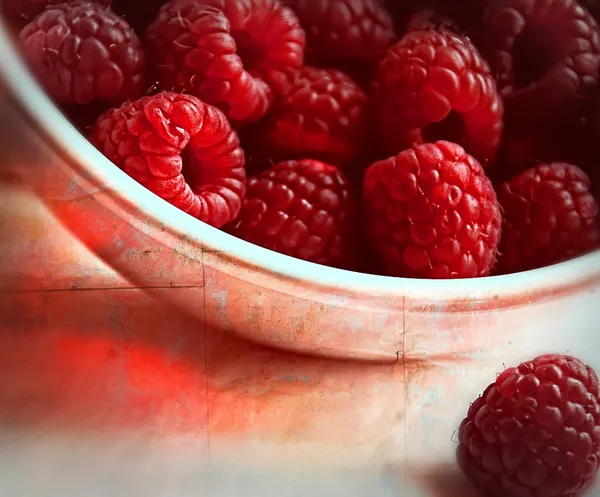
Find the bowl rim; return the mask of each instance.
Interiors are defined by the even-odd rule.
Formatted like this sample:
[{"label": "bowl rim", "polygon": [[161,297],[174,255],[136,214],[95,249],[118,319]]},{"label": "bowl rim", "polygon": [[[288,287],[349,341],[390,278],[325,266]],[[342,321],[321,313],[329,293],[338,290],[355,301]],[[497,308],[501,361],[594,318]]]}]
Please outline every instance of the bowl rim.
[{"label": "bowl rim", "polygon": [[33,121],[45,140],[60,148],[72,167],[102,185],[125,203],[132,204],[149,219],[161,226],[166,226],[181,240],[186,239],[205,250],[225,254],[230,263],[244,266],[249,271],[280,279],[292,280],[304,287],[311,287],[323,292],[347,293],[378,296],[388,299],[403,297],[413,300],[475,302],[496,301],[491,307],[503,307],[502,301],[536,295],[561,293],[569,288],[587,286],[587,282],[600,280],[600,249],[555,265],[513,274],[467,279],[435,280],[394,277],[353,272],[312,263],[274,252],[244,241],[191,217],[157,196],[131,178],[103,155],[74,127],[45,93],[30,73],[20,55],[7,25],[0,14],[0,81],[8,92]]}]

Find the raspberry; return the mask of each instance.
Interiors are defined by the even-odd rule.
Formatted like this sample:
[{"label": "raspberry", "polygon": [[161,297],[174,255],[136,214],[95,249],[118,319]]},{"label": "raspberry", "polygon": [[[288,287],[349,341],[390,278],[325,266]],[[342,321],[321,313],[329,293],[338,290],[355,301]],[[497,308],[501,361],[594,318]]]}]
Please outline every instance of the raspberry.
[{"label": "raspberry", "polygon": [[494,191],[480,164],[460,146],[449,142],[439,141],[434,144],[425,144],[401,152],[398,156],[374,163],[367,169],[363,186],[363,199],[365,206],[365,219],[372,243],[383,260],[388,274],[392,276],[435,278],[464,278],[488,275],[495,263],[501,228],[501,215]]},{"label": "raspberry", "polygon": [[192,94],[222,109],[231,119],[239,121],[251,121],[261,118],[266,112],[271,102],[271,92],[266,83],[260,79],[252,77],[245,69],[232,34],[231,24],[222,11],[195,0],[176,0],[165,5],[161,10],[157,20],[147,29],[147,45],[157,67],[160,83],[164,87]]},{"label": "raspberry", "polygon": [[573,357],[562,355],[542,355],[530,361],[505,370],[471,406],[459,429],[458,462],[467,476],[490,497],[574,497],[581,494],[593,481],[600,456],[600,401],[598,377],[592,368]]},{"label": "raspberry", "polygon": [[[15,21],[17,25],[21,28],[27,24],[49,7],[55,5],[63,3],[66,0],[5,0],[2,6],[7,17]],[[89,0],[107,6],[111,5],[111,0]]]},{"label": "raspberry", "polygon": [[492,0],[485,14],[481,28],[482,49],[492,69],[497,76],[498,84],[505,103],[507,126],[525,129],[559,123],[574,110],[580,108],[596,84],[600,65],[600,40],[596,20],[575,0]]},{"label": "raspberry", "polygon": [[447,139],[460,144],[484,165],[493,160],[499,147],[502,130],[502,103],[497,91],[494,80],[486,63],[469,40],[454,33],[427,30],[411,32],[389,50],[379,67],[373,87],[375,110],[380,131],[390,154],[396,154],[403,149],[439,139]]},{"label": "raspberry", "polygon": [[153,96],[146,96],[134,102],[126,102],[118,108],[109,110],[100,117],[92,129],[91,141],[112,161],[129,175],[151,191],[185,212],[215,227],[220,227],[233,220],[239,213],[245,191],[244,151],[239,147],[239,140],[222,112],[190,95],[163,92]]},{"label": "raspberry", "polygon": [[356,62],[375,63],[383,56],[395,37],[392,18],[382,6],[379,0],[285,0],[286,5],[290,6],[297,14],[307,36],[307,58],[313,63],[331,66],[341,62],[350,60]]},{"label": "raspberry", "polygon": [[148,47],[159,70],[159,78],[163,87],[193,94],[206,101],[221,108],[233,120],[246,122],[258,120],[266,113],[270,104],[271,92],[266,82],[280,77],[280,73],[300,67],[303,63],[304,33],[291,10],[280,5],[277,0],[172,0],[161,9],[157,20],[149,26],[147,33]]},{"label": "raspberry", "polygon": [[230,231],[238,237],[271,250],[312,262],[349,269],[355,264],[357,219],[355,203],[350,194],[349,184],[339,169],[326,163],[312,160],[284,161],[255,177],[249,179],[246,196],[240,217]]},{"label": "raspberry", "polygon": [[144,93],[144,79],[143,75],[144,55],[141,43],[131,27],[107,7],[84,1],[77,1],[52,6],[33,20],[19,35],[24,54],[32,70],[51,96],[60,103],[88,104],[94,101],[117,103],[129,98],[135,98]]},{"label": "raspberry", "polygon": [[346,164],[357,156],[365,144],[368,129],[367,110],[367,95],[349,77],[339,71],[322,69],[305,66],[290,77],[286,84],[276,86],[281,101],[272,111],[261,126],[260,132],[261,138],[255,147],[259,154],[266,150],[270,155],[268,159],[277,162],[282,159],[300,159],[308,157],[341,166]]},{"label": "raspberry", "polygon": [[531,269],[555,263],[581,254],[598,246],[600,242],[600,231],[598,227],[598,207],[590,191],[591,187],[589,179],[584,172],[574,165],[558,162],[539,165],[526,171],[500,186],[498,192],[498,198],[504,212],[503,232],[500,249],[499,271],[506,273]]}]

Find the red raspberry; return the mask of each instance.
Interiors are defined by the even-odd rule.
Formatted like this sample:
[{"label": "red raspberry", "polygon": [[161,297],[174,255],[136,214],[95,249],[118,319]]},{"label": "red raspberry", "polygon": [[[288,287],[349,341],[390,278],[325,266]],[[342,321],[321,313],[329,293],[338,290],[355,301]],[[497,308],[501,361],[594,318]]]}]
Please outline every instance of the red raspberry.
[{"label": "red raspberry", "polygon": [[245,191],[244,151],[239,147],[238,135],[231,128],[224,114],[215,107],[206,104],[193,96],[165,92],[152,96],[146,96],[134,102],[126,102],[118,108],[109,110],[100,117],[93,128],[91,140],[106,156],[133,178],[154,193],[189,214],[215,227],[220,227],[233,220],[239,213]]},{"label": "red raspberry", "polygon": [[352,268],[355,261],[357,216],[355,203],[350,194],[350,187],[340,170],[333,166],[314,160],[284,161],[255,177],[249,179],[245,201],[239,218],[231,230],[232,234],[253,243],[274,251],[316,263],[344,268]]},{"label": "red raspberry", "polygon": [[381,4],[380,0],[284,0],[297,14],[307,35],[307,58],[314,63],[330,66],[349,61],[371,63],[378,62],[395,38],[392,18]]},{"label": "red raspberry", "polygon": [[516,367],[508,368],[495,380],[471,406],[459,429],[458,463],[468,477],[490,497],[574,497],[580,495],[593,481],[600,457],[600,407],[599,380],[593,369],[575,358],[563,355],[543,355]]},{"label": "red raspberry", "polygon": [[596,84],[600,65],[600,41],[597,24],[588,12],[575,0],[492,0],[485,14],[481,28],[482,49],[497,78],[506,109],[507,126],[527,129],[559,123],[575,109],[581,108],[582,104]]},{"label": "red raspberry", "polygon": [[401,152],[398,156],[374,163],[366,171],[363,187],[366,223],[373,245],[383,259],[388,275],[427,278],[466,278],[488,275],[495,263],[501,228],[501,215],[494,191],[480,164],[460,146],[449,142],[439,141],[434,144],[425,144]]},{"label": "red raspberry", "polygon": [[223,109],[231,119],[238,121],[253,121],[262,117],[270,106],[271,92],[265,81],[279,78],[282,72],[300,67],[303,63],[304,33],[292,11],[280,5],[277,0],[172,0],[161,9],[157,20],[148,27],[147,36],[148,46],[158,68],[160,81],[163,87],[193,94]]},{"label": "red raspberry", "polygon": [[162,8],[156,21],[149,26],[146,37],[149,51],[152,55],[162,87],[192,94],[222,109],[231,119],[239,121],[251,121],[261,118],[270,106],[271,92],[267,84],[259,78],[255,78],[245,69],[232,34],[231,24],[223,12],[213,7],[202,4],[200,0],[175,0],[168,3]]},{"label": "red raspberry", "polygon": [[439,139],[448,139],[462,145],[484,165],[495,158],[500,142],[502,130],[502,102],[497,92],[494,80],[486,63],[469,40],[453,33],[428,30],[411,32],[390,49],[379,67],[374,86],[376,114],[380,130],[391,154],[397,153],[403,149]]},{"label": "red raspberry", "polygon": [[107,7],[86,1],[77,1],[53,6],[34,19],[19,35],[25,57],[30,66],[50,95],[60,103],[88,104],[94,101],[117,103],[129,98],[135,98],[145,92],[143,75],[144,55],[141,43],[131,27]]},{"label": "red raspberry", "polygon": [[306,66],[293,74],[285,84],[276,86],[281,101],[272,111],[260,128],[261,139],[256,142],[258,155],[266,151],[270,154],[269,159],[276,162],[282,159],[300,159],[308,157],[343,166],[356,157],[365,145],[368,130],[367,109],[367,95],[348,76],[336,70],[320,69]]},{"label": "red raspberry", "polygon": [[[15,21],[18,26],[22,28],[40,14],[47,8],[54,5],[60,4],[65,2],[65,0],[4,0],[2,6],[7,17]],[[111,5],[111,0],[89,0],[107,6]]]},{"label": "red raspberry", "polygon": [[500,186],[498,193],[498,198],[504,212],[503,232],[500,249],[499,271],[506,273],[531,269],[559,262],[595,248],[600,244],[600,231],[598,227],[598,207],[592,195],[590,182],[586,174],[577,167],[566,163],[539,164]]}]

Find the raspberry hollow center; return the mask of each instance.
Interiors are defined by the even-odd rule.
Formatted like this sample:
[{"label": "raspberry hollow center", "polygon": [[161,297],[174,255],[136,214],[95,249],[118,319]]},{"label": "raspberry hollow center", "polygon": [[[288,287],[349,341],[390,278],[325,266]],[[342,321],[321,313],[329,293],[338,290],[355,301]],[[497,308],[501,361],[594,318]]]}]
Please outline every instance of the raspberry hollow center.
[{"label": "raspberry hollow center", "polygon": [[260,64],[267,55],[267,51],[266,47],[246,30],[233,30],[231,34],[235,41],[237,53],[243,62],[246,71],[251,72],[258,68]]},{"label": "raspberry hollow center", "polygon": [[514,47],[514,62],[513,73],[515,78],[514,83],[517,88],[522,88],[530,86],[543,78],[559,61],[561,53],[559,37],[557,31],[550,26],[542,26],[528,25],[516,39]]},{"label": "raspberry hollow center", "polygon": [[208,178],[206,178],[206,171],[190,151],[188,146],[181,151],[182,165],[181,173],[185,181],[190,187],[192,191],[196,192],[199,186],[206,182]]}]

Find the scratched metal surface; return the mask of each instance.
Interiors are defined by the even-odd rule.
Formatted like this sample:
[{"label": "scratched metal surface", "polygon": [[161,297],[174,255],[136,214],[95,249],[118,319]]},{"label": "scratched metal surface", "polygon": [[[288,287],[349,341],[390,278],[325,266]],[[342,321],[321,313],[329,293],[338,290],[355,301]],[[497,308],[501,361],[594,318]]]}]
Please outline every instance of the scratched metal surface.
[{"label": "scratched metal surface", "polygon": [[[442,495],[423,491],[417,480],[406,483],[403,404],[404,374],[398,364],[365,364],[303,357],[254,345],[224,333],[198,334],[192,319],[177,314],[141,289],[137,289],[94,256],[50,215],[43,205],[5,166],[0,174],[0,468],[0,491],[20,495],[75,495],[83,488],[114,494],[187,495],[204,488],[202,495],[376,495],[391,495],[399,489],[417,495]],[[466,485],[447,460],[424,471],[437,475],[429,484],[434,489]],[[195,290],[175,288],[162,291],[191,292]]]}]

